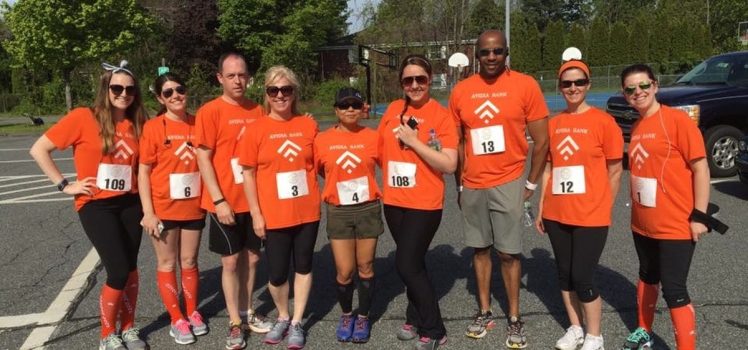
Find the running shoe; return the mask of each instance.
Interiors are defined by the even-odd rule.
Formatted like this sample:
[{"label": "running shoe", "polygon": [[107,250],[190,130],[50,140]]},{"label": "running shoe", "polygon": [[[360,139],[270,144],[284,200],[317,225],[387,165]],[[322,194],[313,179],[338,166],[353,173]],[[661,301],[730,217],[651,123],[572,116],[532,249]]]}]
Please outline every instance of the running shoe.
[{"label": "running shoe", "polygon": [[201,336],[207,334],[209,331],[208,325],[204,321],[202,315],[198,311],[194,311],[189,317],[189,323],[195,336]]},{"label": "running shoe", "polygon": [[249,328],[252,332],[260,334],[264,334],[270,332],[271,328],[273,327],[273,323],[265,318],[265,317],[252,312],[247,314],[247,324]]},{"label": "running shoe", "polygon": [[179,319],[177,322],[171,325],[169,335],[174,338],[174,341],[178,344],[184,345],[194,343],[196,340],[190,329],[190,323],[183,319]]},{"label": "running shoe", "polygon": [[128,350],[144,350],[148,349],[147,343],[139,337],[139,329],[136,327],[131,327],[130,329],[123,331],[121,337],[124,344]]},{"label": "running shoe", "polygon": [[242,349],[246,347],[246,342],[244,338],[244,332],[240,324],[230,323],[228,333],[226,338],[225,347],[226,349],[231,350]]},{"label": "running shoe", "polygon": [[352,335],[352,343],[365,343],[369,341],[370,335],[371,326],[368,317],[366,317],[359,315],[356,319]]},{"label": "running shoe", "polygon": [[300,323],[296,323],[291,325],[288,331],[288,336],[287,340],[288,344],[287,349],[294,350],[303,349],[305,345],[305,332],[302,327]]},{"label": "running shoe", "polygon": [[277,344],[281,342],[285,337],[288,331],[290,324],[290,320],[282,320],[278,319],[272,327],[269,332],[266,333],[264,337],[263,342],[267,344]]},{"label": "running shoe", "polygon": [[417,329],[415,326],[405,323],[407,324],[403,324],[401,328],[399,329],[397,334],[397,338],[402,341],[406,341],[414,339],[417,337]]},{"label": "running shoe", "polygon": [[100,340],[99,350],[127,350],[127,348],[123,345],[122,340],[115,332],[105,338]]},{"label": "running shoe", "polygon": [[492,313],[489,309],[488,311],[476,313],[473,322],[468,326],[465,334],[468,337],[476,339],[480,339],[486,335],[488,330],[493,329],[495,324]]},{"label": "running shoe", "polygon": [[354,316],[350,314],[346,315],[341,315],[336,331],[336,337],[338,341],[342,342],[346,342],[350,341],[354,330]]},{"label": "running shoe", "polygon": [[604,350],[604,344],[603,337],[601,336],[597,336],[589,335],[588,333],[584,339],[583,345],[581,349],[582,350]]},{"label": "running shoe", "polygon": [[439,348],[437,347],[444,345],[447,341],[447,337],[445,336],[440,339],[432,339],[428,337],[420,337],[418,341],[415,346],[415,350],[434,350]]},{"label": "running shoe", "polygon": [[579,346],[583,344],[584,340],[584,332],[581,326],[575,325],[571,325],[566,331],[566,333],[555,343],[555,348],[559,350],[576,350]]},{"label": "running shoe", "polygon": [[649,333],[643,328],[639,327],[630,334],[627,338],[622,348],[624,350],[638,350],[651,349],[654,343]]},{"label": "running shoe", "polygon": [[505,344],[508,348],[515,349],[522,349],[527,347],[526,337],[523,325],[524,323],[516,317],[511,317],[508,324],[507,329],[507,335]]}]

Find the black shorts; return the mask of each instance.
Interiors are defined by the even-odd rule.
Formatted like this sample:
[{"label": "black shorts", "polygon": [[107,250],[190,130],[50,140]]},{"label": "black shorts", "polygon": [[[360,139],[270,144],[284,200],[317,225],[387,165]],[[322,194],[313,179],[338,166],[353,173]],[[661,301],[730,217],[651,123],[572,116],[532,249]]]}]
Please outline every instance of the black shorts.
[{"label": "black shorts", "polygon": [[161,220],[165,231],[170,230],[176,228],[187,230],[194,230],[201,231],[205,226],[205,217],[200,219],[188,220]]},{"label": "black shorts", "polygon": [[215,253],[223,255],[232,255],[238,253],[243,249],[253,250],[259,252],[262,247],[262,241],[253,231],[251,215],[248,213],[235,213],[235,225],[222,225],[214,213],[208,213],[208,217],[210,222],[209,233],[209,250]]}]

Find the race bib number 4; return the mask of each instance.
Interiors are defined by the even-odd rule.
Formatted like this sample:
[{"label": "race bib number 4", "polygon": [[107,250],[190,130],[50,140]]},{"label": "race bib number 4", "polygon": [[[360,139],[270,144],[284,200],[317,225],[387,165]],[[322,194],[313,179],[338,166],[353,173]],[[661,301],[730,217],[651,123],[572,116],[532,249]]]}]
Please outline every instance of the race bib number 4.
[{"label": "race bib number 4", "polygon": [[131,190],[132,186],[132,169],[130,165],[118,165],[101,163],[98,168],[96,181],[96,185],[102,190],[127,192]]},{"label": "race bib number 4", "polygon": [[278,195],[278,199],[290,199],[308,195],[309,193],[305,169],[296,171],[286,172],[276,174],[276,179]]},{"label": "race bib number 4", "polygon": [[368,178],[365,176],[350,180],[338,182],[336,185],[338,193],[338,197],[341,205],[352,205],[367,202],[369,199],[369,189]]},{"label": "race bib number 4", "polygon": [[170,195],[171,199],[185,199],[197,197],[200,193],[201,185],[200,176],[198,172],[194,172],[192,173],[180,173],[170,174]]},{"label": "race bib number 4", "polygon": [[242,184],[243,182],[243,178],[242,171],[243,169],[241,165],[239,165],[239,159],[238,157],[230,159],[230,162],[235,184]]},{"label": "race bib number 4", "polygon": [[471,129],[471,135],[473,154],[478,155],[500,153],[505,151],[505,143],[503,126],[497,124],[496,126],[484,127],[483,128]]},{"label": "race bib number 4", "polygon": [[392,161],[388,161],[388,186],[396,188],[413,188],[416,184],[416,164],[412,163]]},{"label": "race bib number 4", "polygon": [[643,206],[655,208],[656,206],[657,179],[653,178],[640,177],[631,175],[631,191],[632,199]]},{"label": "race bib number 4", "polygon": [[583,166],[579,165],[580,166],[571,166],[557,167],[553,168],[553,175],[552,194],[556,195],[579,194],[584,194],[586,191],[585,175]]}]

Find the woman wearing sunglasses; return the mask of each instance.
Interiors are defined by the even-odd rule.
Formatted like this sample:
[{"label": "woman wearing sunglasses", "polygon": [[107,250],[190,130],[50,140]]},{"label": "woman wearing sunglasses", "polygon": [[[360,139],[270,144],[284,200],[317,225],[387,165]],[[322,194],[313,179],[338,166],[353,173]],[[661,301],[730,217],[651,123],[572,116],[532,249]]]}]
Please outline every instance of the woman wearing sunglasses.
[{"label": "woman wearing sunglasses", "polygon": [[[368,318],[374,287],[374,277],[373,264],[378,238],[384,230],[381,214],[380,193],[375,177],[375,172],[378,161],[378,135],[376,131],[359,124],[359,120],[366,115],[364,103],[360,92],[352,88],[343,88],[337,92],[334,107],[338,122],[335,126],[319,134],[315,140],[314,156],[319,172],[325,179],[325,185],[322,196],[327,206],[327,231],[331,246],[337,274],[336,279],[337,298],[342,312],[336,331],[336,338],[342,342],[366,343],[370,335],[370,323]],[[357,285],[359,301],[357,315],[353,315],[352,302],[354,289],[353,274],[358,270],[358,281]]]},{"label": "woman wearing sunglasses", "polygon": [[[265,240],[269,284],[268,288],[278,311],[278,319],[264,338],[266,344],[278,344],[287,336],[288,349],[302,349],[305,344],[305,334],[301,324],[312,284],[312,261],[320,217],[320,198],[313,156],[313,142],[318,132],[317,123],[311,118],[302,115],[298,112],[299,84],[296,75],[288,68],[281,66],[273,66],[265,74],[265,96],[264,105],[267,115],[248,128],[242,140],[239,164],[243,166],[244,189],[249,205],[255,234]],[[295,270],[293,318],[289,315],[289,293],[288,272],[291,259]]]},{"label": "woman wearing sunglasses", "polygon": [[638,328],[629,335],[624,344],[624,349],[639,349],[652,346],[652,326],[660,285],[671,316],[677,348],[681,350],[691,350],[696,348],[696,316],[686,286],[688,274],[696,243],[707,230],[707,226],[691,218],[706,212],[709,200],[710,178],[703,138],[697,126],[685,112],[663,105],[656,100],[658,84],[651,67],[641,64],[626,67],[621,74],[622,90],[627,101],[641,116],[633,126],[628,151],[631,176],[631,191],[632,205],[631,226],[635,246],[639,260],[639,279],[637,289]]},{"label": "woman wearing sunglasses", "polygon": [[[103,63],[104,72],[100,77],[94,105],[90,108],[76,108],[66,115],[35,142],[30,151],[40,168],[57,187],[59,191],[74,197],[74,205],[86,234],[96,250],[107,273],[106,281],[102,288],[99,301],[101,329],[99,349],[104,350],[145,349],[147,345],[139,336],[139,331],[134,325],[139,279],[137,268],[137,260],[142,234],[140,223],[143,214],[137,191],[138,140],[147,117],[136,78],[126,66],[128,62],[122,61],[118,67]],[[51,156],[51,151],[67,149],[72,146],[77,179],[74,183],[65,179]],[[120,323],[119,332],[117,326],[118,319]]]},{"label": "woman wearing sunglasses", "polygon": [[405,323],[398,332],[397,337],[401,340],[410,340],[420,336],[416,344],[416,349],[435,349],[446,343],[446,330],[441,316],[437,297],[426,270],[425,255],[441,221],[444,196],[444,185],[443,174],[453,174],[457,165],[457,148],[458,138],[455,125],[447,110],[431,97],[429,92],[432,74],[432,65],[423,55],[410,55],[405,58],[400,67],[399,76],[405,97],[391,103],[382,117],[378,130],[380,142],[380,156],[384,178],[383,191],[384,213],[388,226],[396,244],[396,268],[407,289],[408,304]]},{"label": "woman wearing sunglasses", "polygon": [[[201,182],[193,144],[195,118],[186,111],[187,101],[186,88],[182,79],[172,72],[158,76],[154,84],[154,92],[162,108],[157,117],[146,122],[140,142],[140,163],[138,176],[139,190],[144,216],[141,223],[145,232],[150,235],[157,259],[157,286],[163,302],[171,318],[170,334],[178,345],[195,343],[195,335],[207,334],[208,328],[197,309],[198,302],[199,276],[197,261],[201,232],[205,224],[205,213],[200,207]],[[180,310],[179,286],[176,273],[177,261],[181,270],[182,297],[185,302],[187,316]]]},{"label": "woman wearing sunglasses", "polygon": [[561,350],[575,350],[582,344],[582,350],[602,350],[604,345],[601,333],[601,300],[594,282],[594,274],[606,242],[614,200],[619,188],[622,169],[623,143],[622,133],[612,116],[587,104],[585,98],[590,88],[590,70],[585,62],[576,59],[565,62],[558,71],[560,91],[566,102],[567,108],[549,121],[548,129],[550,144],[549,159],[542,176],[542,191],[536,228],[542,234],[547,232],[554,252],[562,298],[571,325],[554,346]]}]

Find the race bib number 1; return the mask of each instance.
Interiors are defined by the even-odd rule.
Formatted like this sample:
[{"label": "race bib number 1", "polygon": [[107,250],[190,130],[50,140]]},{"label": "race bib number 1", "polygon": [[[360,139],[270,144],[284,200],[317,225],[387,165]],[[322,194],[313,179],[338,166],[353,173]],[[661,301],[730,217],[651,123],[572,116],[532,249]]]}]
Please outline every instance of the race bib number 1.
[{"label": "race bib number 1", "polygon": [[656,206],[657,180],[653,178],[640,177],[631,175],[631,191],[632,199],[643,206],[655,208]]},{"label": "race bib number 1", "polygon": [[278,199],[289,199],[304,196],[309,194],[305,169],[295,171],[279,173],[276,174],[276,179],[278,195]]},{"label": "race bib number 1", "polygon": [[194,172],[192,173],[180,173],[170,174],[170,197],[173,199],[184,199],[197,197],[200,193],[201,185],[199,172]]},{"label": "race bib number 1", "polygon": [[101,163],[98,168],[96,181],[96,185],[102,190],[127,192],[131,190],[132,184],[132,169],[130,165],[118,165]]},{"label": "race bib number 1", "polygon": [[496,126],[484,127],[483,128],[471,129],[471,135],[473,154],[478,155],[500,153],[505,151],[505,142],[503,126],[497,124]]},{"label": "race bib number 1", "polygon": [[243,182],[243,178],[242,171],[243,169],[241,165],[239,165],[239,159],[240,158],[236,157],[230,160],[230,162],[235,184],[242,184]]},{"label": "race bib number 1", "polygon": [[557,167],[553,168],[553,176],[552,193],[555,195],[582,194],[586,192],[586,188],[584,168],[583,166],[580,165],[576,166],[571,166]]},{"label": "race bib number 1", "polygon": [[413,188],[416,184],[416,164],[412,163],[392,161],[388,161],[388,186],[396,188]]},{"label": "race bib number 1", "polygon": [[338,197],[341,205],[352,205],[367,202],[369,199],[369,189],[368,178],[366,176],[346,181],[338,182],[336,185],[338,193]]}]

